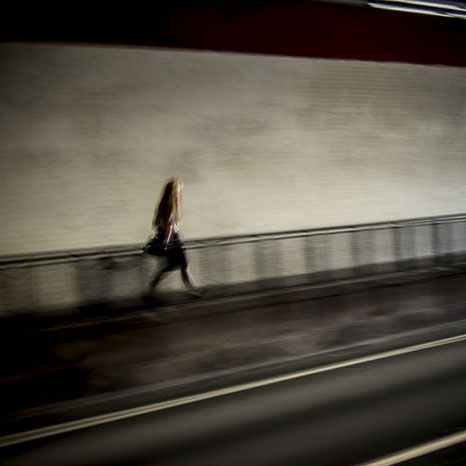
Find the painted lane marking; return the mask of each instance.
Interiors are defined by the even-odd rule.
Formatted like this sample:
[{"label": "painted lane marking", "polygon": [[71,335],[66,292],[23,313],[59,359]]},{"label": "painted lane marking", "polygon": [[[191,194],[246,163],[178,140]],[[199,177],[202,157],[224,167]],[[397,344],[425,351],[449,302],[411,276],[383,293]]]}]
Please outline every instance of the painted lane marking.
[{"label": "painted lane marking", "polygon": [[437,347],[461,342],[466,340],[466,333],[456,336],[388,351],[337,363],[333,363],[315,368],[267,378],[253,382],[245,383],[234,386],[170,400],[96,416],[12,434],[0,437],[0,448],[7,446],[52,436],[137,416],[189,404],[270,385],[317,374],[334,370],[353,366]]},{"label": "painted lane marking", "polygon": [[429,442],[413,447],[402,450],[393,454],[388,455],[373,461],[361,464],[360,466],[389,466],[394,465],[422,456],[447,448],[466,441],[466,429],[457,433]]}]

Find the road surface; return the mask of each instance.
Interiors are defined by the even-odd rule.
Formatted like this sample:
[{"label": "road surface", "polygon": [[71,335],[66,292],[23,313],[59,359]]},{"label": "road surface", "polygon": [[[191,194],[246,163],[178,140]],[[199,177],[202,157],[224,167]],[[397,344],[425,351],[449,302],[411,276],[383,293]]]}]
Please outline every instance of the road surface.
[{"label": "road surface", "polygon": [[[191,465],[347,465],[371,462],[387,455],[453,435],[466,429],[466,336],[445,344],[389,354],[310,371],[308,375],[290,376],[285,374],[280,378],[255,387],[251,385],[244,389],[231,393],[152,412],[148,408],[147,413],[0,448],[1,462],[5,465]],[[449,447],[412,459],[407,464],[460,464],[465,452],[464,443],[460,441]]]}]

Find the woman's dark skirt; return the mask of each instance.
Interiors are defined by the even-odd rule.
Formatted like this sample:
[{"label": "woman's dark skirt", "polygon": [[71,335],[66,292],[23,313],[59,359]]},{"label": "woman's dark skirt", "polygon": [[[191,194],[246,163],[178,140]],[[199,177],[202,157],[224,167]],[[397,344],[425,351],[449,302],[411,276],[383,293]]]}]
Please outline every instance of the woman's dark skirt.
[{"label": "woman's dark skirt", "polygon": [[175,246],[172,246],[167,249],[166,256],[168,263],[168,270],[172,270],[178,267],[185,268],[188,266],[185,251],[181,243],[181,242]]},{"label": "woman's dark skirt", "polygon": [[[187,260],[184,247],[177,232],[175,232],[172,237],[167,249],[161,254],[155,254],[166,258],[168,263],[167,266],[167,271],[172,270],[178,267],[185,268],[187,267]],[[163,239],[167,236],[164,230],[159,229],[155,238],[158,246],[158,251],[163,245]]]}]

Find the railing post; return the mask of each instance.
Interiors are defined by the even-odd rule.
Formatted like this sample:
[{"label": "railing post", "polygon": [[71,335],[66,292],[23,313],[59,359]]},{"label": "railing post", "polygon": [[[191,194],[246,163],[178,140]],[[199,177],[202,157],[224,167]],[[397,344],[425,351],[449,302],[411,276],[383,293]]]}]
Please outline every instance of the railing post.
[{"label": "railing post", "polygon": [[395,263],[395,271],[400,271],[403,269],[402,260],[402,249],[401,238],[402,224],[397,223],[392,226],[393,236],[393,244]]},{"label": "railing post", "polygon": [[453,222],[449,222],[446,224],[447,228],[446,249],[447,249],[445,258],[445,262],[448,264],[452,264],[454,255],[453,250],[453,226],[456,224]]},{"label": "railing post", "polygon": [[[272,281],[274,288],[276,285],[276,283],[281,281],[286,284],[286,279],[282,276],[283,269],[282,271],[282,262],[283,264],[282,256],[283,244],[287,239],[285,238],[275,240],[275,246],[273,253],[274,261],[273,259],[273,264],[275,272],[272,278],[277,280]],[[286,243],[285,248],[286,250]]]},{"label": "railing post", "polygon": [[408,224],[405,228],[405,234],[406,232],[405,241],[406,261],[405,270],[411,270],[415,268],[414,265],[416,263],[415,254],[415,247],[414,228],[412,224]]},{"label": "railing post", "polygon": [[362,271],[360,265],[360,248],[358,231],[352,226],[351,235],[351,246],[352,254],[353,272],[356,277],[360,276]]},{"label": "railing post", "polygon": [[466,247],[465,242],[466,244],[466,220],[462,222],[464,228],[463,229],[463,233],[462,242],[461,242],[463,250],[459,253],[459,257],[460,261],[464,261],[465,259]]},{"label": "railing post", "polygon": [[254,256],[255,260],[255,264],[256,282],[259,289],[262,289],[264,286],[263,282],[264,268],[263,262],[264,258],[262,247],[262,241],[258,239],[255,243],[255,252]]},{"label": "railing post", "polygon": [[417,253],[417,245],[416,228],[414,225],[411,230],[411,240],[412,260],[412,268],[415,269],[416,264],[419,264]]},{"label": "railing post", "polygon": [[368,253],[366,257],[367,259],[368,266],[367,270],[369,275],[376,273],[377,269],[375,260],[376,256],[375,251],[375,231],[377,230],[371,229],[367,229],[367,233],[369,237],[367,241],[367,249]]},{"label": "railing post", "polygon": [[307,274],[309,283],[313,281],[311,279],[314,267],[314,256],[313,237],[314,236],[310,235],[306,237],[305,246],[305,273]]},{"label": "railing post", "polygon": [[443,261],[441,255],[441,246],[439,230],[439,225],[437,221],[436,220],[432,220],[431,226],[432,230],[432,242],[433,242],[432,246],[434,254],[434,263],[437,265],[441,265]]},{"label": "railing post", "polygon": [[223,282],[222,286],[226,286],[230,284],[230,264],[231,260],[230,255],[230,245],[226,244],[222,244],[224,245],[221,245],[222,250],[221,257],[221,261],[222,271],[221,269],[222,281]]},{"label": "railing post", "polygon": [[226,252],[227,245],[219,243],[214,246],[214,249],[212,255],[213,261],[212,259],[211,268],[214,272],[216,278],[215,280],[216,284],[220,289],[226,285],[227,281],[227,272],[228,260]]}]

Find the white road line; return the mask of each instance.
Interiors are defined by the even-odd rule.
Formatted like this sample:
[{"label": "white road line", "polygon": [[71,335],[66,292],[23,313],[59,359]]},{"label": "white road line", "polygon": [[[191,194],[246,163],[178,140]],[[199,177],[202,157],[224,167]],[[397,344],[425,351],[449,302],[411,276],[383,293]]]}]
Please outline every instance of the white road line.
[{"label": "white road line", "polygon": [[385,456],[377,460],[362,464],[359,466],[387,466],[394,465],[419,457],[466,441],[466,430],[462,431],[430,442],[428,442],[415,447],[405,449],[393,454]]},{"label": "white road line", "polygon": [[336,363],[326,365],[315,368],[263,379],[253,382],[245,383],[222,389],[214,390],[199,394],[151,404],[135,408],[123,410],[106,414],[69,422],[26,431],[0,437],[0,448],[11,445],[34,440],[124,419],[171,408],[257,388],[321,373],[366,363],[441,346],[460,342],[466,340],[466,333],[457,336],[415,345]]}]

